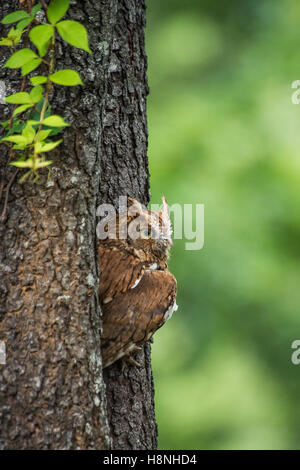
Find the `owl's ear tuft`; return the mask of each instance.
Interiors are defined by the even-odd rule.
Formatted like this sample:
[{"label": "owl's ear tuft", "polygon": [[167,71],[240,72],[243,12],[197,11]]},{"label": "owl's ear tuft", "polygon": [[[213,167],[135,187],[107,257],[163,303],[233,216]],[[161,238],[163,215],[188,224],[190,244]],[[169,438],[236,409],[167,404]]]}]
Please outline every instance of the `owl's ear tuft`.
[{"label": "owl's ear tuft", "polygon": [[129,207],[135,203],[139,202],[133,198],[128,196],[127,198],[128,206]]},{"label": "owl's ear tuft", "polygon": [[164,195],[162,195],[162,201],[163,203],[161,213],[163,224],[163,232],[165,237],[171,241],[172,232],[172,228],[171,223],[169,212],[169,207],[166,199]]},{"label": "owl's ear tuft", "polygon": [[162,209],[162,215],[166,217],[169,217],[169,209],[167,201],[164,195],[162,195],[162,200],[163,204]]},{"label": "owl's ear tuft", "polygon": [[143,211],[143,207],[141,203],[135,199],[130,197],[127,198],[128,202],[128,212],[130,215],[134,215],[141,214]]}]

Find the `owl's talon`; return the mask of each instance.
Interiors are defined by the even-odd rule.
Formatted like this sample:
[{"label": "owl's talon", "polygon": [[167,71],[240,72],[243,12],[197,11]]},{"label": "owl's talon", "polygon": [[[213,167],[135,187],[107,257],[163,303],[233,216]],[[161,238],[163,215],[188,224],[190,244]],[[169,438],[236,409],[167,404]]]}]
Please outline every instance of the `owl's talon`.
[{"label": "owl's talon", "polygon": [[138,362],[131,356],[129,356],[128,359],[128,361],[130,364],[140,368],[141,367],[143,366]]},{"label": "owl's talon", "polygon": [[121,365],[122,373],[123,373],[127,364],[129,364],[140,368],[142,365],[131,356],[132,352],[140,352],[143,348],[139,346],[135,346],[133,350],[130,354],[127,355],[122,358],[121,359],[122,367]]}]

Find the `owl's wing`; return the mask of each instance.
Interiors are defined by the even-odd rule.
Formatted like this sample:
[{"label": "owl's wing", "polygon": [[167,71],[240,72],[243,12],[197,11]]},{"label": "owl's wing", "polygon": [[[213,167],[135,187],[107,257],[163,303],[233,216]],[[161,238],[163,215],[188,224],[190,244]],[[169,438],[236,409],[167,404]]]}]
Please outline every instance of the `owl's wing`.
[{"label": "owl's wing", "polygon": [[119,249],[116,247],[107,247],[100,243],[98,254],[98,258],[100,269],[99,296],[101,303],[106,303],[115,297],[125,292],[136,284],[141,279],[145,269],[145,265],[139,258],[134,256],[130,253]]},{"label": "owl's wing", "polygon": [[134,350],[136,346],[141,346],[152,336],[155,331],[163,325],[177,307],[175,300],[177,287],[175,277],[168,271],[159,271],[146,271],[138,285],[112,300],[111,302],[102,306],[103,318],[103,330],[101,339],[102,343],[102,354],[104,367],[108,366],[123,356],[127,355]]}]

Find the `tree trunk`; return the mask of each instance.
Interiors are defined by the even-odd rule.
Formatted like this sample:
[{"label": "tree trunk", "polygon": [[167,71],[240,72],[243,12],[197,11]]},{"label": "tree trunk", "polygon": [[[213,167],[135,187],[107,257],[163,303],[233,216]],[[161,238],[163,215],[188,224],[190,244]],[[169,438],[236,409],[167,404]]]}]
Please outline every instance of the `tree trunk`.
[{"label": "tree trunk", "polygon": [[[84,24],[89,32],[91,55],[63,43],[57,52],[56,69],[75,68],[81,75],[85,87],[55,87],[52,100],[52,112],[63,115],[71,125],[63,134],[63,144],[50,155],[54,161],[50,181],[42,177],[40,184],[13,182],[9,194],[7,215],[0,225],[0,339],[6,343],[6,365],[0,365],[0,449],[156,449],[156,427],[154,415],[152,374],[150,362],[150,345],[146,346],[138,361],[145,364],[140,370],[131,366],[122,372],[118,362],[102,372],[100,346],[100,311],[97,292],[98,282],[96,225],[96,207],[103,202],[118,203],[118,196],[129,194],[144,203],[149,202],[149,178],[146,152],[147,146],[146,102],[147,89],[144,41],[145,7],[143,0],[101,0],[97,2],[80,0],[70,8],[67,16]],[[6,96],[20,90],[20,70],[0,69],[0,79],[6,83]],[[0,6],[0,18],[20,7],[19,2],[4,0]],[[4,171],[7,158],[2,145],[0,165],[7,185],[15,170],[11,167]],[[1,120],[7,119],[12,107],[2,105]],[[2,47],[1,66],[7,58],[7,51]]]}]

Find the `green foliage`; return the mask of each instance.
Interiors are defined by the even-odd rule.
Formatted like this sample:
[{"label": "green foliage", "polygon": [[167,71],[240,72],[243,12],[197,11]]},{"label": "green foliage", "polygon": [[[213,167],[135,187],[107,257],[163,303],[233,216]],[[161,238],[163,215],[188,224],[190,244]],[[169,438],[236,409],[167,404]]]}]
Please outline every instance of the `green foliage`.
[{"label": "green foliage", "polygon": [[[11,119],[1,124],[7,133],[0,142],[10,147],[17,159],[9,164],[20,168],[30,168],[21,178],[19,182],[24,182],[28,176],[34,176],[34,182],[38,177],[38,169],[49,166],[53,161],[46,160],[44,154],[53,150],[61,143],[62,139],[56,141],[50,140],[53,136],[61,132],[63,128],[69,125],[61,116],[51,114],[51,109],[49,103],[49,93],[53,84],[65,86],[83,85],[80,75],[76,71],[69,69],[54,71],[56,38],[57,32],[65,42],[73,46],[91,53],[88,43],[88,35],[84,26],[80,22],[67,20],[60,21],[68,11],[69,5],[69,0],[51,0],[46,12],[49,24],[41,24],[28,28],[32,22],[39,23],[36,15],[43,6],[39,3],[33,6],[30,12],[19,10],[8,15],[2,19],[2,25],[17,23],[16,28],[12,27],[9,31],[7,36],[1,39],[0,46],[10,47],[12,54],[3,66],[10,69],[21,69],[21,73],[25,78],[44,62],[48,67],[47,75],[37,75],[33,77],[29,77],[32,88],[29,92],[23,90],[7,97],[6,102],[15,105]],[[15,50],[20,41],[23,34],[28,35],[32,45],[36,48],[36,52],[28,47]],[[17,118],[18,114],[22,118]]]},{"label": "green foliage", "polygon": [[30,80],[31,84],[34,85],[46,83],[48,81],[48,77],[42,76],[33,76],[35,77],[31,77]]},{"label": "green foliage", "polygon": [[22,35],[22,31],[13,27],[12,27],[9,32],[7,36],[7,38],[2,38],[0,42],[0,45],[4,45],[12,47],[17,45],[20,41]]},{"label": "green foliage", "polygon": [[53,26],[49,25],[40,25],[31,29],[29,36],[30,39],[37,48],[39,53],[40,57],[44,57],[48,50],[49,44],[49,42],[53,36],[55,32],[55,30]]},{"label": "green foliage", "polygon": [[34,70],[42,63],[42,59],[38,57],[36,57],[31,60],[27,62],[23,65],[21,69],[22,73],[22,77],[23,76],[27,75]]},{"label": "green foliage", "polygon": [[72,70],[61,70],[53,74],[49,75],[49,79],[54,83],[67,86],[81,85],[83,84],[79,74],[76,71]]},{"label": "green foliage", "polygon": [[19,92],[9,96],[5,99],[7,103],[16,104],[26,104],[31,103],[30,97],[29,93],[25,92]]},{"label": "green foliage", "polygon": [[30,16],[26,11],[22,10],[20,10],[7,15],[7,16],[2,19],[2,24],[6,24],[15,23],[22,19],[27,18]]},{"label": "green foliage", "polygon": [[67,20],[56,24],[57,29],[60,35],[65,41],[74,46],[82,49],[90,53],[91,53],[88,43],[88,36],[85,27],[78,22],[69,20]]},{"label": "green foliage", "polygon": [[[30,14],[24,10],[20,10],[12,13],[3,18],[1,22],[6,25],[6,24],[17,23],[16,30],[20,31],[21,34],[25,29],[34,20],[35,16],[37,13],[41,8],[41,4],[39,3],[33,7]],[[5,44],[0,42],[0,45],[12,45],[10,44]],[[5,39],[1,39],[4,40],[5,42]],[[9,34],[8,37],[9,39]],[[15,45],[17,44],[12,44]]]},{"label": "green foliage", "polygon": [[50,126],[53,127],[64,127],[69,125],[64,120],[64,119],[57,115],[53,115],[48,117],[42,121],[44,125]]},{"label": "green foliage", "polygon": [[24,65],[29,62],[38,57],[31,49],[25,48],[23,49],[18,51],[13,54],[7,61],[4,65],[3,67],[7,67],[13,69],[22,67]]},{"label": "green foliage", "polygon": [[47,15],[48,19],[51,24],[56,24],[66,13],[69,7],[69,0],[54,0],[49,6],[47,11]]}]

